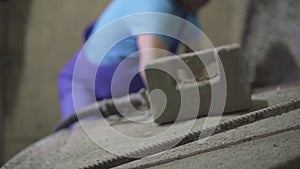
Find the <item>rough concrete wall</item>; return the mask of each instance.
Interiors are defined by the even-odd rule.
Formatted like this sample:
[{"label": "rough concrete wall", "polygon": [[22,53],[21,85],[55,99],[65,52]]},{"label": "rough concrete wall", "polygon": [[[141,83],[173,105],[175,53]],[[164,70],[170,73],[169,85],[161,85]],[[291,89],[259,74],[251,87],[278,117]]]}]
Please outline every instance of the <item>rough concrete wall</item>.
[{"label": "rough concrete wall", "polygon": [[2,103],[3,97],[3,70],[5,62],[6,54],[6,44],[7,40],[6,36],[7,24],[6,25],[7,19],[7,5],[6,1],[1,0],[0,3],[0,167],[4,162],[4,158],[2,154],[4,154],[4,124],[3,101]]},{"label": "rough concrete wall", "polygon": [[7,159],[29,144],[49,134],[52,128],[59,119],[59,107],[57,99],[56,84],[57,75],[60,69],[73,54],[80,45],[81,41],[81,33],[85,25],[90,22],[98,16],[109,1],[110,0],[90,0],[88,1],[76,0],[11,0],[9,16],[9,47],[10,55],[15,57],[18,61],[6,67],[6,136],[5,147],[6,151],[5,158]]},{"label": "rough concrete wall", "polygon": [[252,0],[250,2],[247,20],[246,24],[248,25],[245,31],[245,35],[243,41],[243,46],[246,58],[249,64],[249,71],[250,81],[256,85],[261,86],[285,82],[291,80],[300,80],[300,50],[299,46],[300,42],[300,12],[299,14],[300,6],[300,0]]},{"label": "rough concrete wall", "polygon": [[[6,152],[5,157],[7,159],[28,145],[44,136],[49,134],[52,128],[59,119],[59,107],[57,98],[56,83],[56,77],[61,67],[69,60],[80,45],[81,41],[81,33],[85,25],[93,20],[98,16],[109,1],[110,0],[11,0],[10,12],[9,37],[9,48],[10,54],[16,58],[14,63],[7,67],[6,78],[6,145],[5,143]],[[244,10],[244,1],[238,0],[213,0],[206,8],[201,11],[202,27],[215,46],[239,41]]]}]

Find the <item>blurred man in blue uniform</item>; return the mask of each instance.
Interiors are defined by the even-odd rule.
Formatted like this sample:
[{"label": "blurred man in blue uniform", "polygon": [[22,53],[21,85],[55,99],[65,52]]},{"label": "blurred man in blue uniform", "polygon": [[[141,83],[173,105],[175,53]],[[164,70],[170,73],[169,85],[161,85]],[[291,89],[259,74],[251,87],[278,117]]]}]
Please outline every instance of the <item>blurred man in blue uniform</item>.
[{"label": "blurred man in blue uniform", "polygon": [[[159,32],[169,31],[171,23],[162,19],[151,20],[128,22],[124,25],[128,31],[132,33],[132,36],[122,40],[107,52],[102,60],[100,65],[96,59],[88,55],[81,57],[86,57],[80,65],[88,75],[89,67],[98,66],[98,71],[95,79],[91,79],[87,76],[82,78],[73,73],[80,51],[78,51],[75,55],[63,68],[60,73],[58,81],[58,89],[61,108],[61,114],[63,119],[75,112],[73,97],[80,97],[77,101],[76,106],[78,108],[86,106],[92,103],[95,99],[100,100],[112,97],[111,86],[113,76],[116,69],[123,60],[135,53],[138,53],[138,60],[130,63],[123,69],[118,77],[118,83],[122,88],[122,81],[127,80],[131,73],[138,73],[132,80],[129,89],[129,93],[136,92],[145,87],[145,76],[143,71],[139,71],[148,63],[155,59],[160,58],[155,53],[147,50],[152,48],[159,49],[176,53],[179,44],[179,40],[164,35],[147,33],[135,35],[134,32],[139,29],[147,28],[151,27]],[[206,4],[210,0],[123,0],[113,0],[105,10],[101,16],[95,22],[95,23],[86,30],[85,35],[86,40],[91,36],[95,35],[100,30],[109,24],[123,17],[130,16],[137,14],[148,13],[161,13],[179,17],[186,20],[199,27],[197,12],[199,8]],[[183,33],[182,30],[183,25],[171,25],[171,29]],[[76,96],[72,91],[73,84],[76,84]],[[90,82],[94,82],[94,91],[90,84]],[[121,26],[118,30],[122,31]],[[122,92],[118,95],[123,96]],[[143,50],[146,52],[138,52]]]}]

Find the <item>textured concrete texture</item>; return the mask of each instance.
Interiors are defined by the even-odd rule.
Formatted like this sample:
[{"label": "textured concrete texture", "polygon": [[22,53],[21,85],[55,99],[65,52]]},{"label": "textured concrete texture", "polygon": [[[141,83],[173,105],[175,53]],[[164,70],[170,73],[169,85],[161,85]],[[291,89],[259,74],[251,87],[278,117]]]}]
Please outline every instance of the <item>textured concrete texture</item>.
[{"label": "textured concrete texture", "polygon": [[[242,55],[239,45],[234,44],[219,47],[216,49],[209,49],[194,53],[184,54],[178,57],[169,57],[155,61],[147,65],[145,71],[148,84],[149,93],[158,89],[164,92],[167,100],[166,107],[163,112],[159,110],[163,102],[160,95],[156,96],[150,97],[150,102],[153,104],[152,109],[154,110],[155,122],[161,124],[171,122],[182,119],[187,119],[195,117],[197,112],[197,117],[206,116],[209,112],[212,98],[216,101],[211,90],[217,90],[223,86],[224,86],[224,98],[226,97],[224,112],[226,113],[251,109],[250,92],[249,85],[247,81],[247,76],[244,58]],[[216,69],[210,72],[208,76],[212,78],[209,80],[203,75],[199,77],[199,72],[203,71],[210,66],[216,65],[218,61],[213,58],[219,57],[223,69]],[[196,104],[200,105],[199,110],[194,110]],[[199,101],[195,95],[199,90]],[[184,113],[178,117],[179,112],[184,110]],[[222,97],[219,92],[217,97]],[[217,51],[218,56],[215,55]]]},{"label": "textured concrete texture", "polygon": [[295,160],[300,158],[300,145],[297,141],[300,135],[300,110],[296,110],[284,115],[268,119],[216,135],[212,136],[204,143],[195,142],[164,152],[160,154],[121,166],[118,168],[128,168],[156,166],[155,168],[181,168],[185,165],[185,168],[270,168],[288,165],[292,165]]},{"label": "textured concrete texture", "polygon": [[283,133],[278,134],[263,138],[256,139],[252,141],[246,142],[241,143],[233,145],[228,145],[227,147],[186,158],[179,160],[174,161],[166,164],[155,166],[150,169],[163,168],[167,169],[188,168],[204,168],[218,169],[241,168],[249,169],[284,168],[298,168],[297,164],[299,164],[300,156],[300,141],[299,143],[300,135],[300,130],[299,126],[297,130],[287,131]]},{"label": "textured concrete texture", "polygon": [[[155,168],[182,168],[184,163],[185,168],[217,168],[268,168],[288,165],[292,166],[295,161],[300,158],[299,145],[299,137],[300,111],[297,110],[284,115],[268,119],[213,136],[203,143],[195,142],[149,157],[121,166],[119,168],[130,168],[142,166],[150,167],[154,164],[160,164]],[[89,132],[90,139],[79,125],[72,132],[64,130],[38,142],[20,153],[8,162],[3,168],[20,168],[24,169],[29,168],[77,168],[85,166],[114,155],[96,145],[90,138],[93,137],[95,142],[100,143],[105,143],[125,152],[135,150],[146,145],[139,145],[139,142],[124,142],[116,137],[106,129],[103,120],[97,120],[84,122],[85,130]],[[130,123],[126,120],[122,120],[118,123],[111,123],[113,128],[119,132],[130,137],[143,138],[155,136],[168,128],[170,125],[158,126],[152,123],[142,125],[135,123]],[[263,99],[267,100],[269,105],[273,105],[294,98],[300,98],[300,88],[298,84],[290,87],[278,87],[263,89],[253,95],[253,99]],[[159,142],[177,136],[184,123],[177,123],[178,131],[154,138],[150,144]],[[194,130],[204,125],[205,118],[201,118],[197,120],[192,130]],[[240,113],[223,116],[223,120],[232,118],[238,116]]]},{"label": "textured concrete texture", "polygon": [[2,167],[4,168],[36,168],[53,168],[53,164],[56,160],[60,159],[60,154],[61,148],[65,145],[67,141],[70,136],[70,132],[68,131],[62,131],[58,133],[57,133],[45,138],[39,142],[35,143],[28,148],[23,150],[21,154],[15,157],[11,160],[11,164],[7,166]]},{"label": "textured concrete texture", "polygon": [[300,1],[296,0],[275,0],[271,1],[267,0],[253,0],[249,2],[249,7],[245,27],[242,44],[247,61],[249,65],[250,72],[249,70],[250,81],[257,85],[267,85],[274,84],[296,79],[300,79],[300,51],[299,47],[300,39],[299,29],[300,21]]}]

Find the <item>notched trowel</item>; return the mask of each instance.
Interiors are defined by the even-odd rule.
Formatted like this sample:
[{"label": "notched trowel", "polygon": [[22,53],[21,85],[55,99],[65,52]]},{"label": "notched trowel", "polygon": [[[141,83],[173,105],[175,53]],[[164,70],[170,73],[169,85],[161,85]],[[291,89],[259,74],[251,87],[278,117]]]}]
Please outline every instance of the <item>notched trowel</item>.
[{"label": "notched trowel", "polygon": [[[180,120],[189,119],[195,117],[207,116],[213,101],[212,98],[212,90],[213,88],[224,84],[220,84],[226,82],[225,88],[223,85],[225,91],[217,91],[220,92],[226,92],[224,97],[223,104],[225,100],[224,113],[236,112],[252,108],[250,90],[248,82],[244,60],[239,45],[234,44],[219,47],[215,49],[211,49],[182,55],[178,57],[169,57],[156,60],[145,67],[145,71],[148,85],[149,94],[157,89],[163,92],[166,102],[162,103],[163,98],[158,98],[154,96],[149,98],[151,105],[151,109],[156,123],[161,124],[173,122],[176,120]],[[216,61],[216,56],[219,56],[223,69],[220,66]],[[195,99],[195,92],[198,88],[200,99]],[[179,114],[181,106],[185,106],[184,111]],[[220,112],[211,112],[211,115],[220,115]],[[195,105],[200,105],[196,109],[196,114],[190,113],[195,110]],[[186,93],[186,95],[182,97],[180,93]],[[222,70],[224,70],[225,76],[222,76]],[[205,60],[206,68],[202,61]],[[195,100],[199,103],[195,104]],[[184,105],[181,104],[183,100]]]}]

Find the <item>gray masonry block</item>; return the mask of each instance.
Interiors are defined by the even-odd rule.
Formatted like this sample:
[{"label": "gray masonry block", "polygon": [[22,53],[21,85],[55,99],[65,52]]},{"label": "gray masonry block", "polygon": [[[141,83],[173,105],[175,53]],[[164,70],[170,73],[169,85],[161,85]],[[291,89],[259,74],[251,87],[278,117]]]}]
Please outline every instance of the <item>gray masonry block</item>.
[{"label": "gray masonry block", "polygon": [[[226,99],[224,111],[225,113],[251,109],[250,91],[247,79],[245,66],[243,56],[242,58],[240,47],[237,45],[229,45],[227,46],[223,46],[216,49],[211,49],[182,55],[178,57],[168,57],[161,59],[155,61],[146,66],[146,74],[150,96],[151,107],[156,123],[160,124],[172,122],[176,120],[190,119],[196,117],[193,112],[196,108],[198,117],[209,115],[208,114],[211,105],[212,97],[211,89],[221,84],[226,77],[227,85],[224,91],[218,91],[217,96],[222,93],[226,95]],[[163,110],[161,109],[162,101],[161,95],[150,94],[157,89],[161,90],[164,93],[167,100],[166,106]],[[221,76],[220,70],[220,65],[214,64],[214,57],[216,52],[217,52],[224,68],[225,77]],[[199,91],[200,99],[195,98],[195,91]],[[204,65],[210,65],[206,67],[210,70],[211,74],[207,76],[208,70],[205,70]],[[186,108],[179,116],[179,113],[181,106]],[[221,112],[212,112],[212,116]],[[193,77],[190,76],[195,76],[196,81],[192,81]],[[181,92],[186,94],[181,98]],[[196,102],[201,102],[199,107],[194,106],[200,103]],[[181,105],[181,101],[185,102]]]}]

